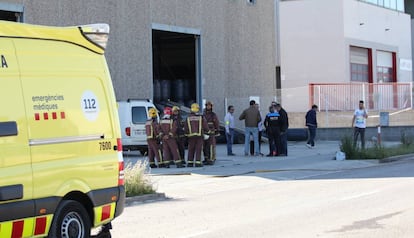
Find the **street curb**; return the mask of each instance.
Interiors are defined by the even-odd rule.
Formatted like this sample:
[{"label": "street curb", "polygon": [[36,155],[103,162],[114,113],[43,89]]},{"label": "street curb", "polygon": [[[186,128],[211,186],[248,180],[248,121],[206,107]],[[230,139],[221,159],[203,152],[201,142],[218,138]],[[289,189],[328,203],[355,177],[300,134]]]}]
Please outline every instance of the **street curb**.
[{"label": "street curb", "polygon": [[405,155],[400,155],[389,157],[382,159],[379,160],[379,163],[388,163],[397,161],[410,158],[412,159],[414,158],[414,154],[403,154]]},{"label": "street curb", "polygon": [[126,197],[125,202],[125,206],[131,206],[139,204],[152,202],[159,201],[163,201],[168,199],[165,195],[165,193],[155,193],[153,194],[148,194],[137,196],[130,197]]}]

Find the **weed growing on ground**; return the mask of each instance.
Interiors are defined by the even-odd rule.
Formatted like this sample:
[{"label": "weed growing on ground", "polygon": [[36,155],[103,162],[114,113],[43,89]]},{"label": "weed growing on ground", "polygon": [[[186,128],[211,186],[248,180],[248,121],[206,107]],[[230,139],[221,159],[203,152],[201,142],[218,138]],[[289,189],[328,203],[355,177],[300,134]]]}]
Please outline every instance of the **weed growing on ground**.
[{"label": "weed growing on ground", "polygon": [[353,137],[348,134],[342,137],[340,147],[341,151],[345,153],[346,159],[350,160],[355,159],[383,159],[388,157],[407,154],[414,153],[414,138],[408,136],[403,132],[401,136],[401,145],[392,147],[385,147],[381,145],[376,141],[372,144],[367,148],[363,149],[359,147],[354,145],[353,141]]},{"label": "weed growing on ground", "polygon": [[137,161],[135,164],[129,163],[125,166],[124,172],[125,174],[125,184],[126,196],[129,197],[147,194],[155,193],[152,182],[146,172],[147,167],[147,162],[143,161]]}]

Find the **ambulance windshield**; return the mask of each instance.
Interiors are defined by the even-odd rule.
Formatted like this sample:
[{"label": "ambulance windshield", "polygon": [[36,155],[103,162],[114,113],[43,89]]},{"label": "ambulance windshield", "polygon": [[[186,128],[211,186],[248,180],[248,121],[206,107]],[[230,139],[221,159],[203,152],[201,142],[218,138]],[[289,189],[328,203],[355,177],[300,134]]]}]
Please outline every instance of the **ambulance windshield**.
[{"label": "ambulance windshield", "polygon": [[104,49],[106,48],[110,29],[108,24],[102,23],[97,24],[85,25],[80,26],[80,27],[84,35],[92,42]]}]

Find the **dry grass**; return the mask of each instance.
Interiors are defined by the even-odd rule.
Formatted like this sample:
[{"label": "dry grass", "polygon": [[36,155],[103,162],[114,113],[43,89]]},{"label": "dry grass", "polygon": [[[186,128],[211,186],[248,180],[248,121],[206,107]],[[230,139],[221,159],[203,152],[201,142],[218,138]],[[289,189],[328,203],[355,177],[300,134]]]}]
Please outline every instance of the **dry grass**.
[{"label": "dry grass", "polygon": [[146,172],[148,167],[147,162],[143,161],[137,161],[135,164],[129,163],[125,166],[124,172],[125,174],[125,184],[126,196],[129,197],[155,193],[155,190],[153,186],[153,182],[151,181],[149,176]]}]

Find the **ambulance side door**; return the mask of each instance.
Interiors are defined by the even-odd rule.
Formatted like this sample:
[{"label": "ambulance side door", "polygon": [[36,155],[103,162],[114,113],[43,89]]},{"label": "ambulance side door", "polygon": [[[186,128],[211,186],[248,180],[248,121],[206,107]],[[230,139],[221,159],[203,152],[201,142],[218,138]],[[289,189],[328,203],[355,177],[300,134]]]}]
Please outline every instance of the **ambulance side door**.
[{"label": "ambulance side door", "polygon": [[[28,141],[28,131],[22,92],[19,69],[13,42],[11,39],[4,38],[0,38],[0,131],[0,226],[4,221],[16,220],[29,217],[33,217],[34,211],[34,203],[32,199],[33,190],[32,187],[32,175],[30,151]],[[5,233],[7,229],[0,229],[0,237],[8,237]],[[2,228],[7,227],[4,223]]]}]

